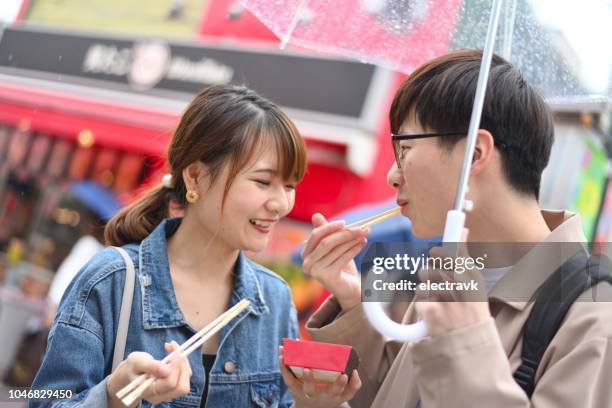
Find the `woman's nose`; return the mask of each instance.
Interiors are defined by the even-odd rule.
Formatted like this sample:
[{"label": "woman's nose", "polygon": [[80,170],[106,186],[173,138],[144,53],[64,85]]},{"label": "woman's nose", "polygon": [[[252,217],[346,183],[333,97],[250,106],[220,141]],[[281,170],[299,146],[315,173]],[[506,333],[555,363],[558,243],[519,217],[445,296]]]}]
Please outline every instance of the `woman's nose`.
[{"label": "woman's nose", "polygon": [[284,188],[281,188],[267,201],[266,206],[269,211],[273,212],[282,217],[289,212],[289,198],[287,193]]}]

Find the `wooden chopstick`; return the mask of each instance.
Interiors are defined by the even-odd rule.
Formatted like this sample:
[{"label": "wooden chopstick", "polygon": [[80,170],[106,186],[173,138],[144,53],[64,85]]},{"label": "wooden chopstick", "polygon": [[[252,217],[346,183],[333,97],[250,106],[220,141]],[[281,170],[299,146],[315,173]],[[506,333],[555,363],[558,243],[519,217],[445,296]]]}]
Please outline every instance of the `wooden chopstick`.
[{"label": "wooden chopstick", "polygon": [[[181,355],[186,356],[199,347],[240,313],[245,308],[251,303],[247,300],[243,300],[217,318],[213,323],[217,323],[213,327],[204,334],[198,335],[204,331],[203,329],[191,338],[180,347],[182,348]],[[122,403],[128,406],[134,403],[156,379],[155,377],[150,377],[141,382],[135,389],[122,399]],[[186,349],[188,342],[194,343]],[[197,339],[194,341],[190,340]],[[178,353],[179,349],[176,350]]]},{"label": "wooden chopstick", "polygon": [[[180,352],[182,356],[186,356],[199,347],[234,318],[243,310],[251,304],[249,300],[243,299],[231,308],[218,317],[185,342],[175,350],[164,358],[161,362],[168,363],[173,355]],[[142,374],[119,391],[116,395],[125,405],[129,406],[138,399],[147,388],[155,381],[155,377]]]},{"label": "wooden chopstick", "polygon": [[389,210],[383,212],[363,219],[353,223],[346,226],[346,228],[352,228],[359,227],[364,228],[375,224],[400,213],[402,208],[396,207]]},{"label": "wooden chopstick", "polygon": [[[185,342],[175,350],[164,358],[161,362],[168,363],[174,354],[181,352],[191,345],[193,343],[198,340],[199,337],[205,334],[216,326],[223,318],[226,314],[238,307],[243,308],[242,305],[250,301],[243,299],[223,314],[219,316],[214,320]],[[146,380],[147,374],[142,374],[126,386],[117,392],[116,396],[121,399],[125,397],[129,393],[139,385]]]}]

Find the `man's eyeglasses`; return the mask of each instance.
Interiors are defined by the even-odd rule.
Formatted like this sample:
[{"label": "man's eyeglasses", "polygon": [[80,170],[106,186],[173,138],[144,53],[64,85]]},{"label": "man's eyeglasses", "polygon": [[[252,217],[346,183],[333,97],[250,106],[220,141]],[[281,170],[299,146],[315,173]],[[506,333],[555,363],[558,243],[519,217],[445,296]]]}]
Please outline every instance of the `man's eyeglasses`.
[{"label": "man's eyeglasses", "polygon": [[[441,133],[434,133],[412,134],[391,134],[392,144],[394,154],[397,167],[401,169],[401,164],[405,157],[406,149],[402,148],[400,142],[403,140],[410,140],[428,138],[436,137],[455,136],[463,136],[467,134],[467,132],[443,132]],[[494,144],[502,148],[507,148],[508,146],[501,142],[495,141]]]}]

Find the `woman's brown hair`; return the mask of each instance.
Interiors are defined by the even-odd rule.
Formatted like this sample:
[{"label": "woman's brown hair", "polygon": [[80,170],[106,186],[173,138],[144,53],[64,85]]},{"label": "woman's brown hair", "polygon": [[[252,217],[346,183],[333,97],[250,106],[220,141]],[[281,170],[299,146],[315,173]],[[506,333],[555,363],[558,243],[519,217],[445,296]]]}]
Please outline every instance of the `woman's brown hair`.
[{"label": "woman's brown hair", "polygon": [[186,206],[186,189],[182,176],[183,169],[198,160],[207,165],[212,184],[216,181],[225,165],[229,165],[229,174],[224,191],[224,199],[237,175],[268,142],[276,147],[280,176],[287,181],[298,182],[303,178],[306,166],[306,150],[304,142],[293,122],[276,105],[246,87],[230,85],[209,86],[195,97],[184,113],[175,132],[168,150],[168,161],[174,185],[172,189],[165,188],[161,183],[145,193],[136,201],[120,210],[108,223],[105,229],[105,240],[107,245],[119,246],[143,240],[162,221],[169,216],[168,205],[170,198]]}]

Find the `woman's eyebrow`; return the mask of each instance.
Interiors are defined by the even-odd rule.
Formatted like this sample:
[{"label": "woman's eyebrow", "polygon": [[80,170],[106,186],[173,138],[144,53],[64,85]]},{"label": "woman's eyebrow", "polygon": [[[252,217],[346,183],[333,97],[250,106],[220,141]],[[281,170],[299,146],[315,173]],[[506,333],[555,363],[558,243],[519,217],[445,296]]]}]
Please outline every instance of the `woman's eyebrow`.
[{"label": "woman's eyebrow", "polygon": [[277,170],[270,168],[264,168],[256,170],[255,170],[252,172],[257,173],[269,173],[272,175],[276,175],[278,174]]}]

